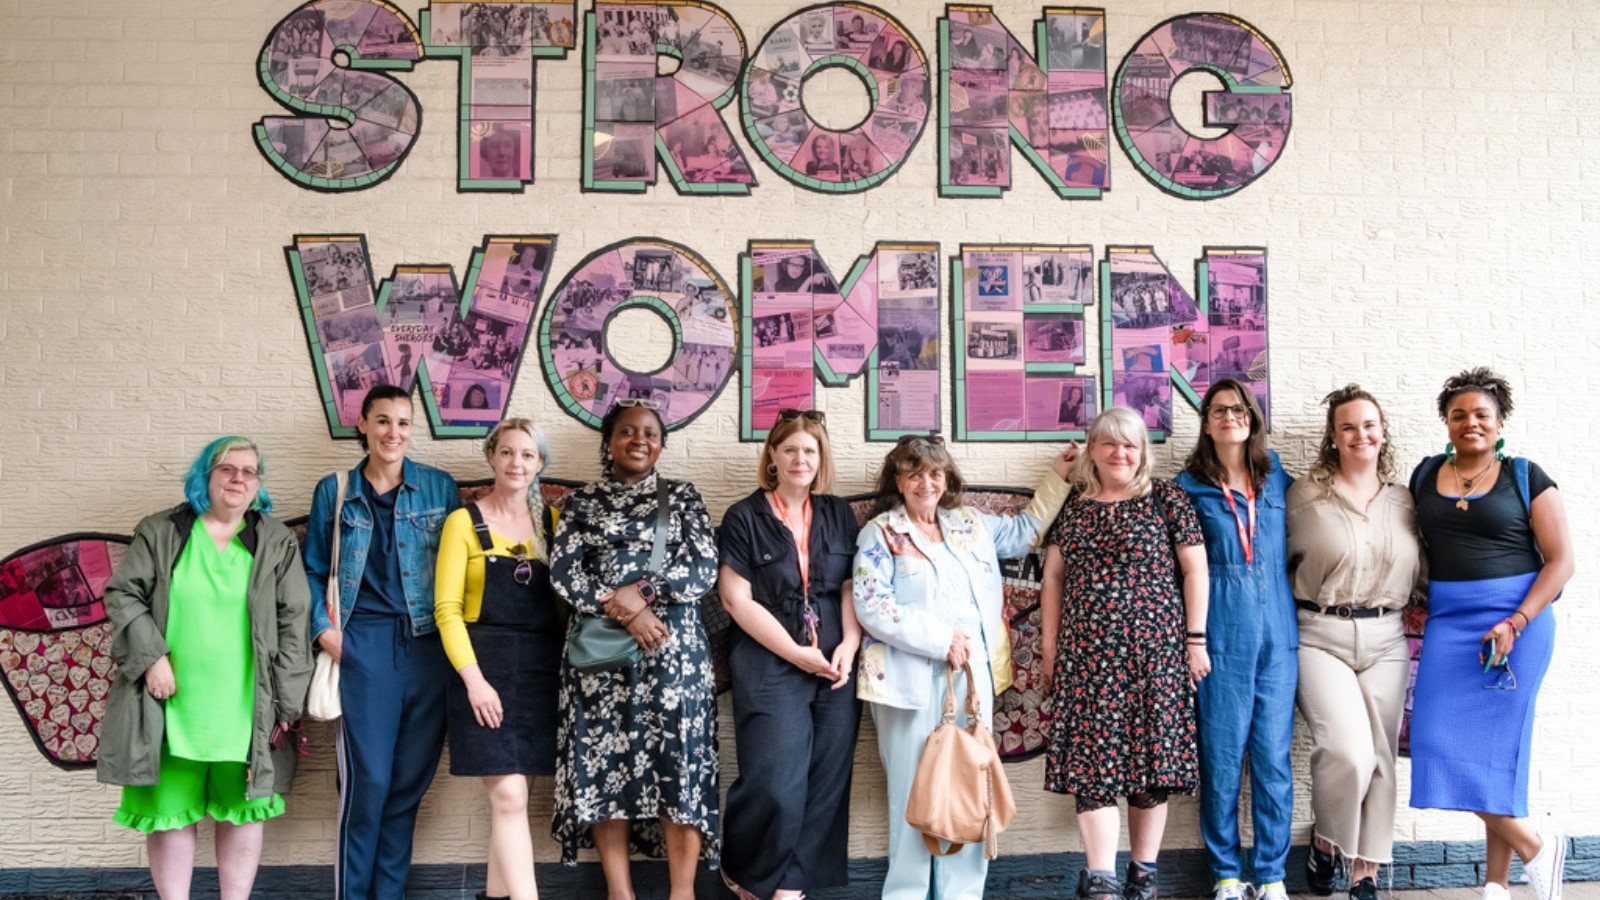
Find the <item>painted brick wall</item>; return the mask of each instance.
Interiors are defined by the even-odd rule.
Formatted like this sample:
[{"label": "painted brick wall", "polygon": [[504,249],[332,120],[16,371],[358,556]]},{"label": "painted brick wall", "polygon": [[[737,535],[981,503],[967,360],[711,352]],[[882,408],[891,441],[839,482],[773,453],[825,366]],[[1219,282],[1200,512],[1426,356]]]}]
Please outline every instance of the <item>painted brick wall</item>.
[{"label": "painted brick wall", "polygon": [[[306,193],[271,171],[252,145],[251,123],[278,110],[254,81],[255,54],[291,1],[0,0],[0,553],[71,530],[129,531],[139,516],[177,501],[179,474],[203,442],[224,431],[255,434],[270,451],[270,487],[282,513],[303,513],[316,477],[357,457],[354,445],[329,440],[281,250],[295,233],[366,232],[379,273],[400,262],[464,262],[485,233],[557,232],[557,276],[591,250],[628,236],[656,234],[688,243],[731,279],[747,239],[811,238],[838,272],[878,240],[938,240],[948,256],[964,241],[1148,243],[1184,278],[1204,245],[1268,246],[1277,449],[1292,472],[1302,470],[1320,434],[1320,396],[1356,379],[1384,398],[1407,462],[1444,444],[1431,399],[1442,377],[1470,364],[1491,363],[1511,377],[1520,393],[1507,438],[1561,481],[1579,553],[1579,571],[1556,613],[1563,635],[1540,705],[1531,806],[1568,830],[1593,834],[1599,815],[1600,660],[1581,638],[1600,629],[1591,548],[1600,536],[1588,406],[1596,397],[1600,238],[1600,8],[1567,2],[1240,0],[1219,5],[1130,0],[1109,4],[1109,58],[1114,68],[1144,31],[1169,15],[1218,7],[1260,26],[1286,54],[1294,76],[1295,126],[1285,155],[1264,179],[1230,199],[1196,204],[1159,193],[1114,152],[1113,189],[1101,202],[1060,202],[1025,168],[1004,201],[939,201],[932,127],[900,174],[869,194],[832,199],[793,189],[756,163],[761,185],[749,199],[682,199],[663,185],[642,198],[579,194],[580,56],[540,64],[537,181],[521,196],[461,196],[454,191],[455,66],[432,62],[400,76],[425,103],[424,131],[402,171],[381,187],[345,197]],[[144,842],[107,821],[117,796],[86,773],[63,774],[43,762],[10,709],[0,710],[0,867],[141,866]],[[664,452],[664,470],[696,481],[717,515],[752,486],[757,447],[739,444],[733,389]],[[334,798],[328,731],[313,729],[313,751],[285,817],[270,824],[265,863],[320,866],[331,859]],[[419,863],[482,861],[487,807],[478,783],[441,777],[428,799],[419,832]],[[1037,762],[1012,767],[1022,813],[1004,843],[1008,854],[1080,850],[1068,800],[1042,794]],[[597,437],[560,412],[531,367],[517,385],[513,409],[540,419],[552,434],[554,476],[584,479],[597,475]],[[884,449],[856,440],[864,393],[860,387],[820,393],[839,442],[841,492],[864,490]],[[884,852],[884,788],[869,724],[858,747],[851,855],[868,858]],[[968,445],[956,451],[973,482],[1029,485],[1053,447]],[[1399,840],[1434,842],[1482,837],[1470,816],[1401,810]],[[488,474],[471,442],[434,442],[419,428],[414,455],[468,478]],[[752,43],[795,4],[728,2]],[[894,10],[932,53],[940,5],[896,2]],[[1195,436],[1194,416],[1180,412],[1175,440],[1159,450],[1159,471],[1170,475]],[[1168,845],[1198,847],[1195,804],[1175,801]],[[1296,745],[1298,843],[1309,829],[1305,734]],[[996,7],[1013,31],[1025,31],[1041,6],[1009,1]],[[665,355],[666,329],[639,326],[624,339]],[[862,109],[850,83],[831,80],[809,101],[825,103],[829,84]],[[1202,76],[1180,85],[1196,110]],[[556,847],[542,838],[536,856],[551,862]],[[724,750],[732,749],[724,700]]]}]

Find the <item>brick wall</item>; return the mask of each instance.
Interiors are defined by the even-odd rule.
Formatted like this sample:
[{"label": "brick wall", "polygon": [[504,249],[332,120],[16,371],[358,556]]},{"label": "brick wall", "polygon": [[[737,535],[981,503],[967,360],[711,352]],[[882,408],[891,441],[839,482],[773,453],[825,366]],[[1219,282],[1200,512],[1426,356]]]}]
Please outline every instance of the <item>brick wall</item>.
[{"label": "brick wall", "polygon": [[[1268,247],[1277,448],[1291,471],[1301,471],[1320,434],[1320,396],[1354,379],[1383,397],[1407,462],[1444,444],[1431,399],[1444,375],[1485,362],[1509,374],[1520,392],[1509,444],[1541,462],[1561,482],[1578,548],[1600,538],[1587,402],[1594,400],[1600,205],[1595,198],[1600,128],[1600,9],[1554,0],[1520,2],[1234,2],[1224,6],[1264,30],[1286,54],[1294,76],[1295,126],[1285,155],[1263,180],[1228,199],[1199,204],[1161,194],[1114,151],[1111,192],[1101,201],[1060,202],[1024,166],[1005,200],[938,200],[933,122],[902,172],[871,193],[834,199],[795,189],[755,162],[760,185],[749,198],[681,198],[663,184],[642,198],[579,194],[580,55],[538,66],[537,182],[518,197],[455,193],[455,67],[439,62],[399,75],[424,102],[424,131],[401,172],[377,188],[344,197],[303,192],[272,171],[253,147],[251,123],[279,111],[254,80],[256,53],[292,2],[155,0],[0,0],[0,553],[71,530],[129,531],[140,515],[176,501],[180,474],[202,442],[222,432],[250,432],[269,448],[272,494],[284,514],[304,512],[315,477],[357,458],[354,445],[329,440],[281,248],[297,233],[366,232],[378,273],[399,262],[464,262],[485,233],[557,232],[556,276],[596,247],[652,233],[690,244],[730,279],[748,239],[810,238],[839,272],[877,240],[937,240],[949,256],[965,241],[1149,243],[1182,278],[1206,244]],[[144,842],[107,821],[117,796],[86,773],[61,773],[41,760],[14,714],[0,710],[0,868],[140,867]],[[1563,635],[1539,708],[1531,807],[1565,829],[1591,834],[1600,812],[1600,766],[1589,746],[1600,731],[1600,665],[1578,637],[1600,629],[1589,554],[1580,549],[1578,573],[1556,613]],[[736,390],[730,390],[664,452],[663,469],[697,482],[717,514],[751,487],[757,447],[737,443]],[[313,729],[313,751],[286,815],[269,826],[267,865],[325,865],[331,858],[334,798],[329,733]],[[487,805],[477,783],[442,776],[429,796],[419,831],[418,862],[452,866],[484,859]],[[1041,793],[1039,761],[1012,767],[1022,813],[1004,843],[1009,854],[1079,850],[1070,801]],[[594,478],[597,436],[560,412],[531,367],[517,385],[513,406],[550,429],[555,477]],[[869,725],[858,748],[851,855],[866,858],[884,853],[883,784]],[[976,483],[1031,485],[1050,446],[957,446],[964,472]],[[1139,35],[1164,18],[1210,6],[1133,0],[1110,5],[1108,52],[1113,71]],[[1401,810],[1398,838],[1421,845],[1482,838],[1471,816]],[[472,442],[432,440],[419,428],[414,455],[467,478],[487,475]],[[838,427],[841,493],[864,490],[883,449],[858,440]],[[796,4],[729,2],[751,43]],[[941,5],[921,0],[894,9],[931,52]],[[861,422],[862,388],[821,391],[832,422]],[[1198,847],[1195,804],[1175,801],[1168,845]],[[1194,417],[1180,411],[1175,439],[1157,452],[1166,475],[1194,440]],[[1305,734],[1297,742],[1297,843],[1308,831]],[[1024,32],[1042,7],[1009,1],[996,7],[1013,31]],[[537,858],[555,860],[556,847],[541,837]],[[630,337],[660,346],[665,330]]]}]

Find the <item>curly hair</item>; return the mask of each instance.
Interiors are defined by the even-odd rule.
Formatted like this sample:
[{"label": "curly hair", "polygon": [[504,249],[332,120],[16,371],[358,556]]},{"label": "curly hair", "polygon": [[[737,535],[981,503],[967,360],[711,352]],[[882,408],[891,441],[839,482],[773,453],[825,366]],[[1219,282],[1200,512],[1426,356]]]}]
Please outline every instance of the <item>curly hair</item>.
[{"label": "curly hair", "polygon": [[1504,377],[1487,367],[1476,367],[1447,378],[1437,399],[1438,412],[1441,420],[1447,420],[1450,406],[1457,396],[1470,393],[1479,393],[1489,398],[1496,406],[1498,419],[1503,421],[1509,418],[1513,410],[1512,391],[1510,384]]},{"label": "curly hair", "polygon": [[1356,383],[1351,383],[1329,393],[1321,401],[1327,408],[1325,426],[1318,453],[1309,473],[1315,480],[1326,481],[1338,470],[1340,463],[1339,451],[1334,441],[1337,411],[1343,406],[1354,401],[1368,401],[1377,409],[1382,436],[1377,465],[1378,475],[1385,481],[1393,481],[1395,477],[1393,444],[1390,439],[1386,416],[1381,405],[1373,395]]},{"label": "curly hair", "polygon": [[897,477],[914,475],[927,469],[942,469],[946,477],[945,490],[938,502],[938,507],[947,510],[959,508],[965,487],[965,482],[943,441],[917,436],[903,438],[886,455],[877,479],[874,500],[869,516],[874,516],[904,504],[904,498],[899,491]]}]

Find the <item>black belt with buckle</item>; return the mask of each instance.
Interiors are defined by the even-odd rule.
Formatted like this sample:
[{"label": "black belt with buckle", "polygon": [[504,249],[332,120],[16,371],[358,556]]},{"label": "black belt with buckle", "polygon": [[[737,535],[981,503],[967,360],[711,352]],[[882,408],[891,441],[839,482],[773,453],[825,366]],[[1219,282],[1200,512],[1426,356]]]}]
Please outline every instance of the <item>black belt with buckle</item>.
[{"label": "black belt with buckle", "polygon": [[1394,611],[1379,607],[1371,608],[1361,608],[1346,606],[1322,606],[1307,600],[1296,599],[1295,604],[1298,608],[1326,615],[1334,616],[1345,619],[1357,619],[1378,617]]}]

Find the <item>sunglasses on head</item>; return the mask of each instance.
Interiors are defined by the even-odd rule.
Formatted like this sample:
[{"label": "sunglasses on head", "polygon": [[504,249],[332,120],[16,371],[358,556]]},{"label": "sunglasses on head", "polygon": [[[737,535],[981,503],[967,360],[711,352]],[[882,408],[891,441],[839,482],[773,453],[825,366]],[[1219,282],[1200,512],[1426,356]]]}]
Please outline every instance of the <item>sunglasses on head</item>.
[{"label": "sunglasses on head", "polygon": [[826,416],[824,412],[813,409],[802,410],[793,408],[783,408],[778,411],[778,420],[783,422],[792,421],[799,418],[803,418],[819,425],[826,425]]},{"label": "sunglasses on head", "polygon": [[945,442],[944,438],[937,432],[931,432],[927,434],[910,434],[900,436],[897,441],[897,445],[906,445],[915,442],[920,442],[934,446],[942,446]]},{"label": "sunglasses on head", "polygon": [[620,407],[628,408],[641,407],[654,411],[660,411],[662,405],[660,401],[648,398],[630,397],[616,399],[614,405]]}]

